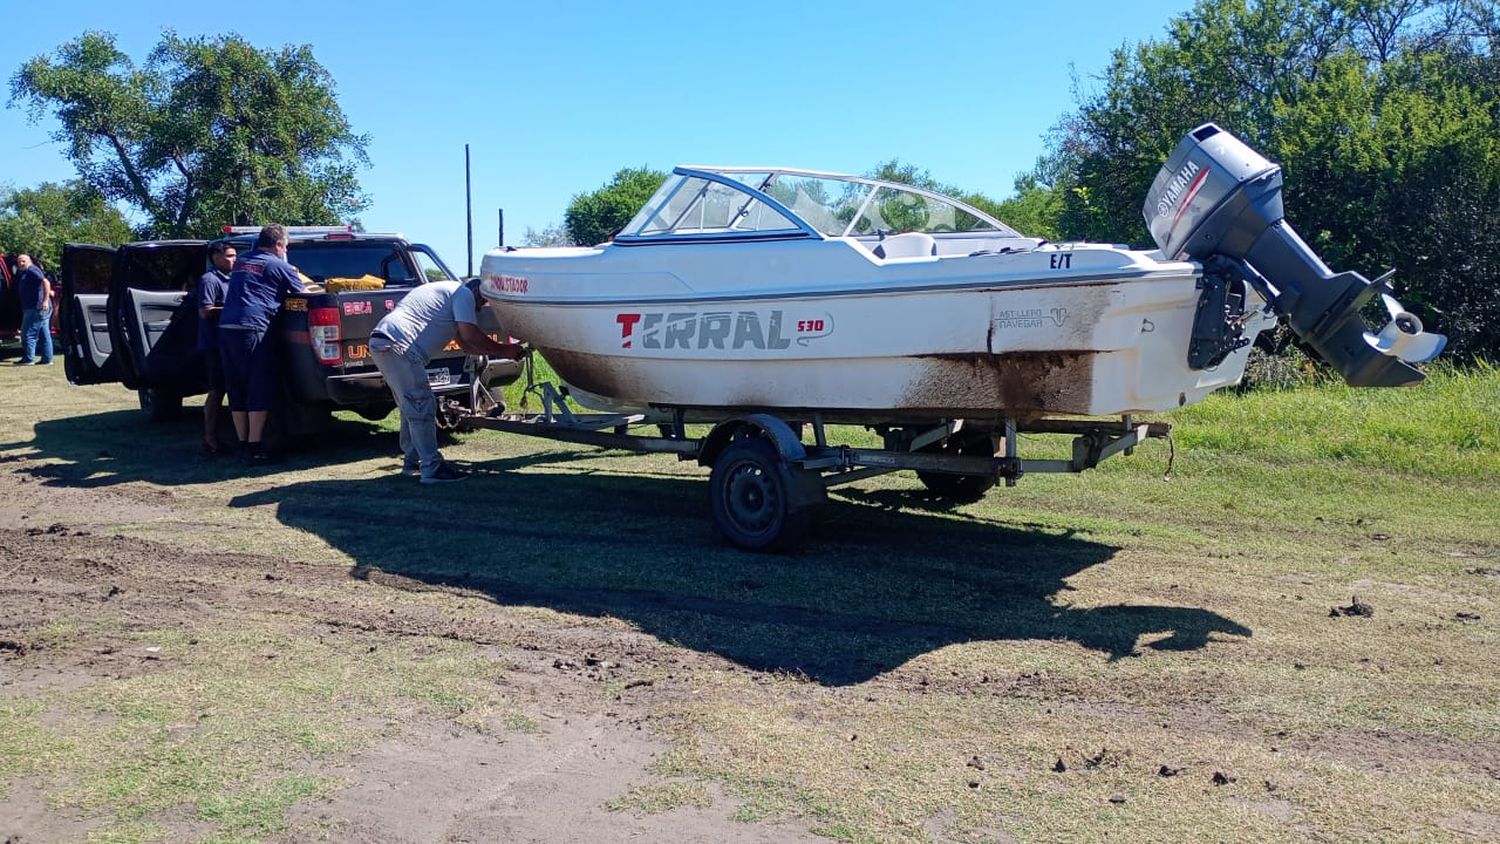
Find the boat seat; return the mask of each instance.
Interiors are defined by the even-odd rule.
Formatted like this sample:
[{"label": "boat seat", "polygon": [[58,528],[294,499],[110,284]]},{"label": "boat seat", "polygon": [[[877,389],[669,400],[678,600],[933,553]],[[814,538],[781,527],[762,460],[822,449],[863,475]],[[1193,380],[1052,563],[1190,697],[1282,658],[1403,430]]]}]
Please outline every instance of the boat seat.
[{"label": "boat seat", "polygon": [[935,238],[923,232],[907,232],[886,237],[877,243],[872,250],[877,257],[884,259],[918,257],[928,257],[937,255],[937,246]]}]

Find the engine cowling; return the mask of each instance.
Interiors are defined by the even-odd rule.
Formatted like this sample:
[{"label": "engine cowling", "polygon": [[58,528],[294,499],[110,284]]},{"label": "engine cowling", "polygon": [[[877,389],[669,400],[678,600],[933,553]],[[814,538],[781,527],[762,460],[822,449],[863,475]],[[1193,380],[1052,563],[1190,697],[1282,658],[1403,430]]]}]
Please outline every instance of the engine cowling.
[{"label": "engine cowling", "polygon": [[[1447,343],[1444,335],[1427,333],[1422,323],[1396,300],[1384,277],[1373,282],[1356,272],[1333,273],[1284,218],[1281,169],[1225,130],[1210,122],[1193,130],[1177,146],[1155,178],[1142,210],[1155,243],[1169,259],[1187,258],[1220,267],[1229,266],[1287,320],[1291,329],[1324,360],[1338,369],[1353,386],[1395,386],[1420,382],[1424,376],[1413,365],[1436,357]],[[1371,330],[1359,311],[1377,293],[1381,294],[1391,320],[1380,330]]]}]

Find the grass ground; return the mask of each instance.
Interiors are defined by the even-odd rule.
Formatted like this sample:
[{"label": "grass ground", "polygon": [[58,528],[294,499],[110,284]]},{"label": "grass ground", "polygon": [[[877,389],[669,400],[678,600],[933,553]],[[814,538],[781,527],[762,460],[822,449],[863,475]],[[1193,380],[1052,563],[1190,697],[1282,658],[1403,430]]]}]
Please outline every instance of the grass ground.
[{"label": "grass ground", "polygon": [[[942,509],[906,474],[838,488],[811,541],[787,556],[748,556],[717,542],[708,523],[703,470],[665,457],[637,457],[480,432],[446,449],[482,475],[462,485],[421,489],[396,475],[392,425],[340,420],[333,445],[256,473],[194,457],[193,421],[148,427],[119,387],[67,388],[58,372],[3,369],[0,422],[7,557],[21,577],[1,586],[0,788],[44,797],[53,828],[100,840],[311,838],[321,832],[297,819],[351,787],[349,769],[374,747],[438,723],[472,734],[553,741],[579,713],[621,712],[667,745],[646,767],[594,801],[611,819],[718,817],[704,841],[777,822],[839,841],[1453,839],[1500,838],[1500,502],[1500,372],[1438,373],[1420,388],[1382,392],[1323,387],[1212,398],[1168,417],[1177,431],[1170,481],[1166,445],[1153,443],[1081,477],[1031,476],[966,508]],[[101,599],[84,588],[87,559],[117,569],[97,575],[126,593]],[[1374,615],[1329,615],[1358,598]]]}]

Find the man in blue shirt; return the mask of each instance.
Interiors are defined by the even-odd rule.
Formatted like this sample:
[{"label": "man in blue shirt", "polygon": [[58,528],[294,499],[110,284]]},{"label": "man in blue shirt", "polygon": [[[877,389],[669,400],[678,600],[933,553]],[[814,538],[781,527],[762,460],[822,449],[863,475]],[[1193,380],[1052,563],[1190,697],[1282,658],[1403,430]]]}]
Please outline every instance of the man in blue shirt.
[{"label": "man in blue shirt", "polygon": [[470,286],[454,280],[424,283],[405,296],[373,329],[368,350],[397,402],[400,415],[399,443],[404,455],[404,472],[419,472],[423,485],[462,480],[468,474],[445,464],[438,447],[436,425],[436,398],[427,379],[426,363],[455,339],[465,352],[520,360],[526,351],[518,344],[500,343],[485,335],[477,326],[477,311],[487,303],[477,292],[477,281]]},{"label": "man in blue shirt", "polygon": [[204,429],[203,450],[206,455],[217,455],[221,452],[217,434],[219,415],[225,391],[225,375],[218,347],[218,326],[230,274],[237,255],[236,247],[223,241],[210,244],[209,254],[212,267],[199,278],[196,294],[199,317],[197,341],[197,349],[204,362],[208,388],[204,406]]},{"label": "man in blue shirt", "polygon": [[[41,268],[26,254],[18,254],[16,265],[18,271],[15,280],[20,299],[22,312],[22,358],[16,365],[52,364],[53,350],[50,327],[51,311],[51,286]],[[36,356],[40,345],[40,361]]]},{"label": "man in blue shirt", "polygon": [[270,330],[287,294],[305,292],[297,270],[286,261],[288,235],[284,226],[272,224],[261,229],[254,249],[236,261],[230,275],[219,324],[219,351],[223,362],[230,410],[243,455],[252,462],[264,462],[271,458],[261,441],[268,415],[276,396],[278,381],[275,363],[275,342]]}]

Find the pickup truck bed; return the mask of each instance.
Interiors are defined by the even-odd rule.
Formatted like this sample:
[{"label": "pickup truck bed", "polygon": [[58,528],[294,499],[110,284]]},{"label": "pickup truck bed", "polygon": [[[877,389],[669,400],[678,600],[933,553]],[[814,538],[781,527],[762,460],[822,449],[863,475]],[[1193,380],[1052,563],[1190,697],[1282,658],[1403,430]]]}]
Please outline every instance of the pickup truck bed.
[{"label": "pickup truck bed", "polygon": [[[143,407],[156,418],[172,415],[185,397],[207,391],[197,349],[196,283],[208,266],[208,241],[154,241],[126,245],[118,249],[71,245],[65,250],[61,303],[63,344],[68,380],[76,384],[116,381],[140,392]],[[394,400],[368,353],[368,338],[377,323],[413,286],[454,276],[430,249],[395,236],[337,233],[294,234],[287,258],[318,286],[329,279],[367,277],[381,288],[300,294],[288,298],[278,319],[281,365],[285,374],[281,420],[288,435],[312,434],[324,426],[332,409],[350,409],[369,419],[383,419],[394,407]],[[475,373],[488,387],[498,387],[517,378],[520,364],[465,355],[455,344],[449,353],[434,358],[428,371],[436,392],[467,400]],[[251,235],[226,238],[242,252],[251,249]],[[485,323],[484,309],[480,327],[495,336],[501,332],[497,323]]]}]

